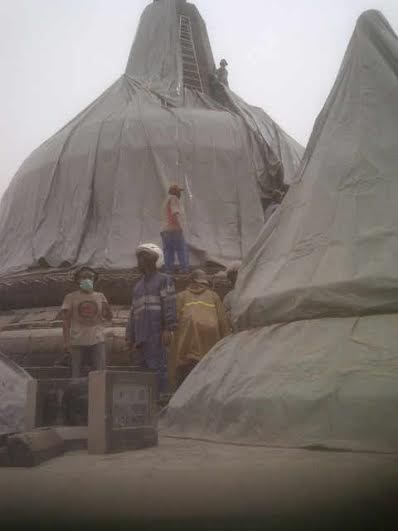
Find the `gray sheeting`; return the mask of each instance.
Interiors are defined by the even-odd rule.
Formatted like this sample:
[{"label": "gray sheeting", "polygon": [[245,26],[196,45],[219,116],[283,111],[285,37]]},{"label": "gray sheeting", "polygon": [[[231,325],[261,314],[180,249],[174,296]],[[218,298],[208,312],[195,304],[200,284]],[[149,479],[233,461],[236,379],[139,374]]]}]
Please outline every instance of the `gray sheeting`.
[{"label": "gray sheeting", "polygon": [[[235,112],[226,109],[209,97],[182,87],[180,46],[178,40],[178,20],[175,0],[161,0],[148,6],[143,14],[125,74],[92,104],[33,153],[23,164],[4,195],[0,207],[0,274],[26,270],[43,260],[52,267],[86,264],[111,269],[135,267],[135,247],[144,240],[160,243],[160,227],[161,207],[170,183],[176,181],[185,186],[186,234],[194,261],[211,260],[225,265],[246,255],[263,225],[262,197],[275,187],[275,178],[270,173],[275,164],[283,166],[286,183],[291,181],[298,167],[303,150],[260,109],[252,108],[228,90],[229,97],[234,103]],[[204,62],[212,69],[214,63],[203,21],[198,18],[197,25],[201,31]]]},{"label": "gray sheeting", "polygon": [[[234,297],[233,310],[241,331],[218,344],[197,367],[171,400],[162,428],[170,435],[265,445],[315,447],[396,452],[398,448],[398,314],[397,272],[398,246],[397,232],[398,164],[398,40],[383,16],[371,10],[360,17],[334,88],[317,122],[302,166],[300,180],[291,189],[282,207],[271,217],[246,258]],[[394,309],[396,313],[364,316],[358,314],[373,311],[381,312],[385,308]],[[346,317],[332,317],[339,313],[351,315]]]},{"label": "gray sheeting", "polygon": [[372,11],[364,14],[359,20],[333,89],[316,123],[299,172],[298,181],[290,189],[273,223],[275,229],[266,228],[246,258],[238,283],[236,296],[239,301],[234,311],[240,329],[325,316],[344,316],[398,311],[398,211],[397,207],[398,187],[398,39],[386,20],[380,13]]},{"label": "gray sheeting", "polygon": [[2,354],[0,352],[0,435],[22,431],[27,429],[26,420],[28,385],[32,378],[22,369]]},{"label": "gray sheeting", "polygon": [[324,319],[279,325],[241,332],[224,340],[211,351],[188,378],[170,402],[166,416],[162,423],[162,431],[170,435],[237,443],[287,447],[309,447],[313,446],[361,451],[398,451],[398,424],[396,412],[398,408],[398,315],[382,315],[359,318]]}]

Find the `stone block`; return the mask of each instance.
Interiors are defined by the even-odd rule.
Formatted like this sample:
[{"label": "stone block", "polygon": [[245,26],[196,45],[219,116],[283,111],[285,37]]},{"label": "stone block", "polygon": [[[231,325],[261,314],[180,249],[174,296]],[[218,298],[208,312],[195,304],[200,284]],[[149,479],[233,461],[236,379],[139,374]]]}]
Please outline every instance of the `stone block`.
[{"label": "stone block", "polygon": [[58,427],[54,427],[54,429],[59,436],[63,439],[66,452],[72,451],[83,450],[87,450],[87,446],[88,430],[87,426],[77,426],[75,427],[62,426]]},{"label": "stone block", "polygon": [[25,371],[37,380],[54,379],[66,379],[71,378],[71,368],[69,367],[57,366],[53,367],[24,367]]},{"label": "stone block", "polygon": [[31,350],[31,336],[29,330],[21,330],[19,331],[4,331],[0,332],[0,350],[6,354],[7,356],[11,356],[23,354],[25,355],[30,354]]},{"label": "stone block", "polygon": [[101,454],[143,448],[157,445],[158,440],[157,427],[157,382],[156,377],[153,373],[141,372],[125,372],[97,371],[89,374],[89,412],[88,435],[88,449],[90,454]]},{"label": "stone block", "polygon": [[[32,354],[56,354],[64,352],[64,344],[63,340],[62,329],[35,329],[30,331],[31,337],[31,350]],[[54,360],[55,362],[55,355]]]},{"label": "stone block", "polygon": [[14,435],[8,437],[6,444],[10,466],[15,467],[34,467],[41,463],[58,456],[64,454],[64,443],[61,437],[53,429],[42,429]]},{"label": "stone block", "polygon": [[22,324],[26,324],[40,322],[47,323],[55,320],[59,312],[59,308],[47,308],[42,310],[40,309],[33,309],[19,321]]},{"label": "stone block", "polygon": [[88,399],[88,383],[87,378],[75,379],[68,378],[66,379],[49,379],[39,380],[37,386],[36,413],[35,424],[37,427],[71,425],[71,426],[82,425],[87,425],[88,407],[87,403]]}]

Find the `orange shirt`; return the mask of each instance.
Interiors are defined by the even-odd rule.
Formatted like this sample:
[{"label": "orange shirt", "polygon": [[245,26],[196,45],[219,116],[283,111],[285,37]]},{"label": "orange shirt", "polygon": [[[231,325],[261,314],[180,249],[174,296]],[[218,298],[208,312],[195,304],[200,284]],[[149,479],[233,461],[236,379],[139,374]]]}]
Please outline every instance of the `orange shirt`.
[{"label": "orange shirt", "polygon": [[[176,196],[170,195],[166,200],[163,205],[162,210],[162,221],[163,219],[162,228],[162,232],[168,232],[180,230],[182,229],[181,224],[182,209],[181,206],[180,201]],[[176,217],[178,218],[176,221]]]}]

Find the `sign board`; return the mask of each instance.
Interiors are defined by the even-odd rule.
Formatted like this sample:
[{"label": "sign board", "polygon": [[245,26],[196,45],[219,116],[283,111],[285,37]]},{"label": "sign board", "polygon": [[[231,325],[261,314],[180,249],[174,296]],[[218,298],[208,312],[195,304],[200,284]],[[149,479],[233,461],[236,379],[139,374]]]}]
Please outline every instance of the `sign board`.
[{"label": "sign board", "polygon": [[89,374],[89,410],[88,433],[88,453],[99,454],[140,448],[157,445],[157,432],[157,380],[155,374],[143,372],[130,372],[96,371]]},{"label": "sign board", "polygon": [[150,423],[150,390],[148,386],[131,384],[119,384],[115,383],[113,387],[112,408],[112,418],[113,428],[123,428],[145,426]]}]

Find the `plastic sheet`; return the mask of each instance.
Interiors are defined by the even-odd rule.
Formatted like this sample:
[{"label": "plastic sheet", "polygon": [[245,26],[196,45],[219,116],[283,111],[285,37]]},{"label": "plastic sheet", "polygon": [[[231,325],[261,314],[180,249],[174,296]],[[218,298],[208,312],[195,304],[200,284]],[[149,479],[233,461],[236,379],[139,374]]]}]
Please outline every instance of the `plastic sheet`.
[{"label": "plastic sheet", "polygon": [[[263,226],[262,197],[276,186],[272,168],[281,167],[287,182],[291,182],[303,150],[260,109],[252,108],[232,93],[228,93],[228,101],[233,102],[234,110],[225,107],[207,95],[183,87],[178,11],[182,4],[176,0],[162,0],[149,5],[143,14],[125,74],[92,104],[33,153],[23,164],[3,197],[0,207],[0,274],[21,271],[44,263],[52,267],[87,264],[105,268],[129,268],[136,265],[135,248],[140,243],[148,241],[160,244],[161,209],[170,182],[177,182],[185,186],[186,235],[194,262],[213,261],[225,265],[245,256]],[[204,23],[193,4],[184,4],[195,29],[201,70],[208,75],[215,67]]]},{"label": "plastic sheet", "polygon": [[398,311],[398,211],[396,204],[398,193],[398,39],[386,20],[380,13],[371,10],[360,17],[333,89],[316,123],[298,175],[298,180],[290,189],[278,213],[278,222],[273,221],[273,230],[266,229],[246,258],[237,284],[237,297],[239,301],[234,310],[240,328],[256,327],[275,323],[329,316],[345,316]]},{"label": "plastic sheet", "polygon": [[26,430],[26,417],[28,393],[28,384],[32,379],[25,371],[15,364],[0,352],[0,435]]},{"label": "plastic sheet", "polygon": [[233,313],[240,332],[220,342],[196,368],[171,401],[164,422],[166,432],[173,435],[269,446],[327,448],[397,452],[398,445],[398,424],[395,419],[398,402],[398,280],[396,263],[398,258],[398,212],[396,206],[398,194],[398,39],[383,16],[371,10],[360,17],[335,85],[315,126],[299,175],[281,206],[269,219],[244,261],[233,298]]},{"label": "plastic sheet", "polygon": [[359,318],[324,319],[279,325],[241,332],[220,342],[202,361],[190,375],[170,403],[162,430],[171,435],[269,446],[294,447],[316,447],[368,451],[396,451],[398,447],[398,424],[395,417],[398,404],[398,315],[381,315]]}]

